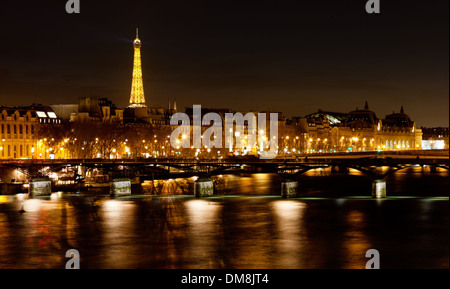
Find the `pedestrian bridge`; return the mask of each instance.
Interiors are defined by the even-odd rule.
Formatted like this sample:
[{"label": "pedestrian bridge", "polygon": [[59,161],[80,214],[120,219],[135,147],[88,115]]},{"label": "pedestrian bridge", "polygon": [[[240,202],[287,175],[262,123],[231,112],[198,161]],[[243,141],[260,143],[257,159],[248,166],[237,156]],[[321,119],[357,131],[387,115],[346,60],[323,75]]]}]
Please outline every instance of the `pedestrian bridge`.
[{"label": "pedestrian bridge", "polygon": [[448,151],[441,151],[421,153],[417,151],[411,152],[406,151],[402,153],[380,153],[376,152],[318,155],[311,155],[293,158],[278,158],[271,160],[263,160],[248,157],[220,159],[191,159],[173,158],[151,159],[70,159],[48,160],[0,160],[0,168],[9,168],[19,170],[30,177],[41,177],[68,167],[81,167],[100,170],[116,178],[126,175],[151,176],[152,179],[159,178],[171,178],[196,176],[204,180],[216,175],[228,174],[240,172],[255,173],[275,173],[283,177],[282,188],[282,196],[292,196],[297,194],[297,177],[308,171],[320,168],[328,168],[337,173],[347,173],[352,169],[358,170],[371,178],[373,183],[372,196],[377,197],[386,197],[385,188],[387,176],[401,170],[413,167],[429,168],[432,173],[439,169],[449,170],[449,162]]}]

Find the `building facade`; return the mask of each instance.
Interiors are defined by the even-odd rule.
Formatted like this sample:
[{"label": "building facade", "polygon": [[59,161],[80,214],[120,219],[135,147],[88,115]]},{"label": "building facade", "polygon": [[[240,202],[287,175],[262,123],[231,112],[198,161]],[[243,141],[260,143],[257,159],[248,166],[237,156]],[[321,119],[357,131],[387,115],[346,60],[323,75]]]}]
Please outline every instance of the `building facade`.
[{"label": "building facade", "polygon": [[425,149],[443,149],[448,150],[449,148],[449,128],[447,127],[428,127],[426,128],[422,128],[423,135],[422,144],[422,148]]},{"label": "building facade", "polygon": [[368,151],[401,150],[417,150],[422,149],[422,132],[404,111],[403,106],[398,114],[394,112],[383,119],[378,118],[374,112],[370,110],[367,101],[363,109],[357,109],[348,113],[341,113],[320,111],[308,115],[303,119],[297,117],[296,123],[302,123],[306,137],[306,144],[304,147],[307,153],[347,152]]},{"label": "building facade", "polygon": [[50,106],[34,105],[26,107],[0,107],[0,136],[1,140],[0,147],[0,158],[5,159],[27,159],[36,158],[43,153],[40,149],[38,131],[41,126],[48,125],[56,125],[61,124],[61,119],[58,118]]}]

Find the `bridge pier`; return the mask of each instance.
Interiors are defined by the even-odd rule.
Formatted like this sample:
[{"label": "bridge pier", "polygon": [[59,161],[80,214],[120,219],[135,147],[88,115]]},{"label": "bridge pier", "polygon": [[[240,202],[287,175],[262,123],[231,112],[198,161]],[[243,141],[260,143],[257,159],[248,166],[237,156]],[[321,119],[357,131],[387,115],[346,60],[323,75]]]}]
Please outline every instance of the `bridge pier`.
[{"label": "bridge pier", "polygon": [[386,198],[386,180],[384,179],[377,179],[372,182],[372,198]]},{"label": "bridge pier", "polygon": [[202,179],[198,179],[194,181],[194,195],[197,197],[203,197],[212,196],[213,194],[214,189],[213,188],[213,180],[209,178],[206,178]]},{"label": "bridge pier", "polygon": [[298,182],[294,180],[288,179],[284,179],[281,184],[281,197],[284,198],[296,197],[297,196],[298,188]]},{"label": "bridge pier", "polygon": [[437,171],[437,167],[435,166],[429,166],[430,172],[431,173],[436,173]]},{"label": "bridge pier", "polygon": [[50,179],[46,178],[35,178],[30,180],[29,185],[29,194],[32,196],[47,196],[51,194],[51,183]]},{"label": "bridge pier", "polygon": [[118,196],[131,195],[131,183],[130,179],[126,178],[123,178],[119,179],[113,179],[110,183],[110,195],[113,196]]},{"label": "bridge pier", "polygon": [[333,165],[331,169],[331,172],[338,173],[349,173],[349,168],[345,166],[343,166]]}]

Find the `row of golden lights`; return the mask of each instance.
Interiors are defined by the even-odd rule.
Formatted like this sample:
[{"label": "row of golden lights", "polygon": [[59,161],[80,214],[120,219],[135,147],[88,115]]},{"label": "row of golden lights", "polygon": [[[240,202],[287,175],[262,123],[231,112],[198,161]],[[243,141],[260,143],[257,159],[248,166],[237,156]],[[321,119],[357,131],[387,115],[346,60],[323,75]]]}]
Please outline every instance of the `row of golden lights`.
[{"label": "row of golden lights", "polygon": [[[342,135],[341,140],[347,139],[353,141],[359,141],[359,137],[352,137],[346,138]],[[292,138],[288,136],[283,137],[282,135],[281,139],[285,139],[288,140]],[[48,141],[48,140],[49,139],[45,138],[44,139],[40,139],[39,142]],[[67,138],[63,140],[66,144],[71,139]],[[185,139],[187,136],[183,134],[182,135],[181,139]],[[309,138],[309,142],[313,142],[313,138]],[[235,136],[239,137],[239,131],[238,133],[237,131]],[[264,140],[267,140],[266,136],[262,136]],[[329,139],[325,138],[324,138],[323,142],[325,142]],[[316,141],[321,141],[321,138],[317,138]],[[300,136],[296,136],[295,139],[298,140]],[[243,139],[247,139],[247,135],[245,135]],[[95,138],[95,141],[98,142],[98,138],[99,137]],[[127,138],[124,143],[129,142]],[[74,138],[73,141],[77,141],[77,138]],[[158,142],[155,138],[154,142],[156,143]],[[142,140],[143,143],[147,142],[145,141],[147,140]],[[167,135],[167,138],[170,138],[170,135]],[[54,138],[51,138],[51,141],[54,141]],[[363,138],[363,141],[366,141],[366,138]],[[261,131],[261,135],[265,132]],[[158,137],[154,134],[154,138]],[[370,141],[374,141],[373,137]],[[5,142],[5,139],[1,140]],[[200,137],[203,138],[203,136]],[[213,137],[216,138],[216,136]],[[112,141],[115,142],[115,140]]]},{"label": "row of golden lights", "polygon": [[[346,139],[350,141],[358,142],[360,139],[357,137],[351,137],[345,138],[343,135],[340,139],[341,142]],[[38,145],[43,146],[43,142],[54,141],[54,138],[49,139],[45,138],[38,141]],[[130,148],[127,145],[128,139],[124,139],[126,140],[122,143],[125,145],[125,152],[128,153],[130,152]],[[322,139],[320,138],[316,138],[315,141],[320,143],[321,139],[325,144],[328,140],[327,138]],[[288,140],[292,138],[291,136],[282,136],[281,139]],[[64,144],[68,143],[71,140],[68,138],[64,139]],[[49,147],[51,148],[46,149],[47,153],[53,151],[53,148]],[[385,149],[387,147],[384,145],[378,146],[379,150],[381,148]],[[182,134],[180,139],[184,139],[188,136]],[[309,138],[308,141],[310,143],[314,142],[313,138]],[[399,144],[395,147],[399,148],[406,147]],[[30,152],[34,153],[35,150],[33,146]],[[176,142],[178,145],[181,141],[177,138]],[[111,152],[115,153],[118,151],[114,148]],[[95,138],[95,142],[98,143],[99,137]],[[299,140],[299,136],[295,136],[295,140]],[[73,142],[77,141],[77,138],[73,138],[72,141]],[[158,139],[154,139],[153,142],[158,143]],[[236,132],[235,136],[238,137],[240,133]],[[369,142],[373,142],[376,139],[372,138]],[[368,139],[364,138],[361,140],[364,142]],[[62,151],[65,149],[61,146],[60,150]],[[263,140],[268,140],[264,135]],[[264,131],[260,131],[260,135],[264,133]],[[247,139],[247,135],[245,135],[243,139]],[[146,140],[142,140],[142,143],[146,143]],[[3,146],[0,146],[0,150],[3,150]],[[161,149],[165,149],[165,146],[161,146]],[[165,144],[169,142],[168,140],[165,140]],[[176,149],[180,149],[180,146],[177,146]],[[289,148],[286,145],[285,151]],[[206,149],[210,150],[206,145],[205,147]],[[170,135],[167,135],[167,138],[170,138]],[[148,146],[145,146],[145,149],[148,149]],[[154,138],[158,137],[154,134]],[[6,139],[2,139],[3,143]],[[114,143],[117,140],[113,140]],[[84,150],[84,147],[81,148]],[[416,145],[417,147],[420,145]],[[203,138],[203,136],[200,137]],[[213,137],[216,138],[216,136]],[[292,149],[294,151],[296,150]]]}]

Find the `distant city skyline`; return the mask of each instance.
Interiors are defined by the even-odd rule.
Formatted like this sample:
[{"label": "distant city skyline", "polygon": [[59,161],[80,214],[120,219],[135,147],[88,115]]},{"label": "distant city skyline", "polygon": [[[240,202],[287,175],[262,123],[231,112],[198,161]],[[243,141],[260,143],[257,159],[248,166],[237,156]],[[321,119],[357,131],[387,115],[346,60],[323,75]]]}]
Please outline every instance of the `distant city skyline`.
[{"label": "distant city skyline", "polygon": [[77,103],[80,97],[95,96],[108,98],[120,107],[129,106],[133,60],[133,42],[137,26],[142,44],[141,48],[143,81],[147,106],[168,107],[168,101],[176,101],[180,111],[195,104],[210,108],[228,108],[239,111],[254,110],[269,110],[281,112],[287,116],[303,116],[321,109],[325,111],[346,112],[363,107],[366,100],[379,118],[400,110],[401,105],[419,127],[449,126],[448,65],[448,1],[409,2],[406,7],[397,1],[384,1],[381,15],[368,15],[364,9],[364,1],[327,1],[315,3],[281,1],[276,4],[269,1],[216,1],[212,4],[197,1],[172,7],[150,1],[143,3],[132,1],[117,5],[109,5],[105,0],[94,3],[82,2],[81,14],[65,14],[64,4],[51,1],[44,3],[33,3],[26,9],[15,3],[3,10],[9,14],[1,17],[9,22],[4,37],[5,42],[0,51],[4,55],[0,73],[0,105],[7,106],[42,104]]}]

